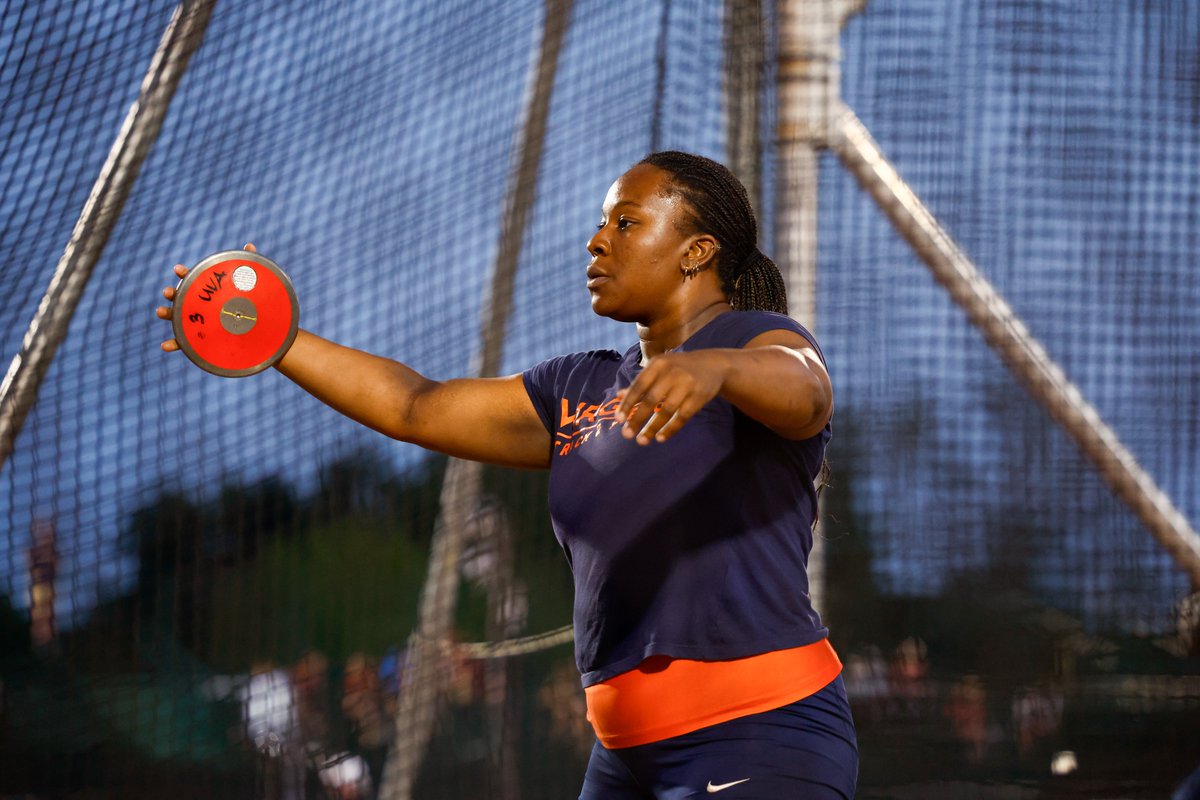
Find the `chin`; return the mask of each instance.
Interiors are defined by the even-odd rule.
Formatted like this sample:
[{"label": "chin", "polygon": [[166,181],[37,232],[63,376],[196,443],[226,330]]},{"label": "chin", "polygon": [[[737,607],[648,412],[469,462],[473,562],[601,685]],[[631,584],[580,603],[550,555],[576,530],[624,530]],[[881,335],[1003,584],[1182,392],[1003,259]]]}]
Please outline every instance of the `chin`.
[{"label": "chin", "polygon": [[597,315],[603,317],[611,317],[613,311],[612,304],[608,302],[596,292],[591,292],[590,303],[593,312]]},{"label": "chin", "polygon": [[624,312],[620,308],[614,307],[610,304],[593,295],[591,303],[592,310],[596,315],[614,320],[618,322],[632,322],[637,321],[635,317]]}]

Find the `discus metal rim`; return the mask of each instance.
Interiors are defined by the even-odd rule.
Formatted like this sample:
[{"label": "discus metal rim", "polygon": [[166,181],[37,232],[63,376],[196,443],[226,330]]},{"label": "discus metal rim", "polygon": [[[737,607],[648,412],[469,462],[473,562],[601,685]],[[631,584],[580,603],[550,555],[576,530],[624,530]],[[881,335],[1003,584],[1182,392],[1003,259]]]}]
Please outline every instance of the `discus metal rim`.
[{"label": "discus metal rim", "polygon": [[[232,378],[246,377],[264,371],[279,362],[290,348],[298,334],[300,309],[297,295],[289,277],[274,261],[260,254],[245,250],[236,249],[216,252],[199,261],[177,285],[172,306],[172,326],[175,339],[180,348],[193,364],[205,371],[221,377]],[[182,299],[205,271],[216,264],[231,260],[250,262],[268,271],[280,280],[286,291],[291,310],[291,317],[287,335],[279,348],[266,359],[248,368],[232,369],[221,367],[208,361],[198,354],[184,333],[180,312]]]}]

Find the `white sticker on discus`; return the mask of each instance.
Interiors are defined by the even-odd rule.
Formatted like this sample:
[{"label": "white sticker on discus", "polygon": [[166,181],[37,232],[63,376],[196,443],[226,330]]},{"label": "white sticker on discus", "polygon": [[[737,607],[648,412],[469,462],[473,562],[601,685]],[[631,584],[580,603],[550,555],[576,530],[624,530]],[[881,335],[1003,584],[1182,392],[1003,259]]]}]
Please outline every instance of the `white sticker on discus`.
[{"label": "white sticker on discus", "polygon": [[257,280],[257,274],[251,267],[244,265],[235,269],[232,276],[232,280],[235,287],[240,291],[247,292],[251,290],[256,286]]}]

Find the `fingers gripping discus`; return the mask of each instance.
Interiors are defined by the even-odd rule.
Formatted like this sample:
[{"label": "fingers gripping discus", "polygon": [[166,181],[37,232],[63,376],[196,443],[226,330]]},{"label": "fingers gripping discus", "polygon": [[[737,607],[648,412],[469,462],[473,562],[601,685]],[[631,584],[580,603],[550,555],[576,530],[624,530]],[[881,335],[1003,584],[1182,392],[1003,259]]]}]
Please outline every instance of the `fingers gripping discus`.
[{"label": "fingers gripping discus", "polygon": [[172,323],[176,340],[187,357],[200,368],[222,377],[242,377],[258,373],[277,363],[289,349],[297,334],[299,319],[298,301],[291,281],[274,262],[256,253],[233,250],[219,252],[207,257],[188,272],[176,290]]}]

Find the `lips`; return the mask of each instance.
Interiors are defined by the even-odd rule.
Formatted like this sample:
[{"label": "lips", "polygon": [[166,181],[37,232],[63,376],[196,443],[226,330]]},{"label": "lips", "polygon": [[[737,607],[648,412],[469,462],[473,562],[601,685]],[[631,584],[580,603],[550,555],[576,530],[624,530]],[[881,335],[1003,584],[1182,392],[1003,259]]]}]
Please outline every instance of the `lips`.
[{"label": "lips", "polygon": [[586,272],[587,278],[587,288],[592,289],[609,280],[609,276],[602,272],[593,265],[588,267]]}]

